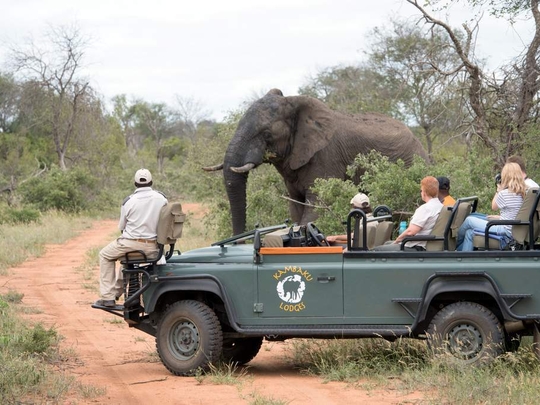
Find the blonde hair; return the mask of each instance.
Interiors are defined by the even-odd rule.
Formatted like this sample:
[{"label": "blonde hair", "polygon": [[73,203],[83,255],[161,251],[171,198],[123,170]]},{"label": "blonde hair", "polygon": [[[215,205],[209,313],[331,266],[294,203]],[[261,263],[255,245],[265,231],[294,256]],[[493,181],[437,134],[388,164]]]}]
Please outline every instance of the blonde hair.
[{"label": "blonde hair", "polygon": [[520,166],[516,163],[506,163],[501,172],[501,185],[503,188],[507,188],[510,192],[521,195],[523,197],[525,196],[526,186],[523,178],[523,174]]},{"label": "blonde hair", "polygon": [[435,177],[431,176],[427,176],[421,180],[421,186],[423,189],[426,195],[432,198],[434,198],[438,196],[439,188],[439,183],[437,179]]}]

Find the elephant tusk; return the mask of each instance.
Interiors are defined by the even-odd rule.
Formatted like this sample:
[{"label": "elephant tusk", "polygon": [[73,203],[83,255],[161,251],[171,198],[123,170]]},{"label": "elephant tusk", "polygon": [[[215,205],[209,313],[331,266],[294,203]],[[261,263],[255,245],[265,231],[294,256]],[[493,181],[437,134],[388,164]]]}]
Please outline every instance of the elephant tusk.
[{"label": "elephant tusk", "polygon": [[223,163],[213,166],[207,167],[205,167],[202,168],[203,170],[211,172],[212,171],[218,171],[223,169]]},{"label": "elephant tusk", "polygon": [[248,163],[243,166],[239,167],[231,167],[231,170],[237,173],[244,173],[248,172],[255,167],[255,164],[252,163]]}]

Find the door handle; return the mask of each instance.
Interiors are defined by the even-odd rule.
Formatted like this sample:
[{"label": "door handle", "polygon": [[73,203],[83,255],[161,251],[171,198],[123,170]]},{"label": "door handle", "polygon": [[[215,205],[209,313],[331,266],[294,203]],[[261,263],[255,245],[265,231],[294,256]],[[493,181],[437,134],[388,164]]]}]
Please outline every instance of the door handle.
[{"label": "door handle", "polygon": [[318,276],[317,279],[318,282],[325,283],[332,281],[335,281],[335,277],[333,276]]}]

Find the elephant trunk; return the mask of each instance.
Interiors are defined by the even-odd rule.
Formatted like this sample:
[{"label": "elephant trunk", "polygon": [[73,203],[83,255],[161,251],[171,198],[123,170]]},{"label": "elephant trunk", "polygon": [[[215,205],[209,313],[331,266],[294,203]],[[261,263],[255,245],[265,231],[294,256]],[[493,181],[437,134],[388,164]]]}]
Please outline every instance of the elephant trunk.
[{"label": "elephant trunk", "polygon": [[233,236],[244,232],[246,227],[246,190],[248,173],[236,173],[227,168],[223,173],[224,175],[225,187],[230,204],[230,208],[232,219],[232,226]]},{"label": "elephant trunk", "polygon": [[246,131],[239,128],[230,143],[225,155],[223,167],[223,171],[225,186],[229,201],[232,220],[233,235],[245,232],[246,228],[246,192],[248,175],[250,170],[261,164],[265,149],[265,145],[263,141],[252,136],[247,139],[249,134],[253,131]]}]

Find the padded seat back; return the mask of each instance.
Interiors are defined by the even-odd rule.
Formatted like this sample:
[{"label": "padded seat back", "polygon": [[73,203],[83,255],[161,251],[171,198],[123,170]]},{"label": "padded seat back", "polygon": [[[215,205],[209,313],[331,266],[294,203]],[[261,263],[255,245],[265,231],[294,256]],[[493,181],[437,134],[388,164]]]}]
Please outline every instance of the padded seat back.
[{"label": "padded seat back", "polygon": [[430,251],[455,250],[458,231],[465,219],[471,212],[475,210],[478,200],[479,199],[475,196],[458,199],[453,207],[447,206],[443,206],[435,224],[429,236],[434,236],[436,240],[428,240],[426,244],[426,250]]},{"label": "padded seat back", "polygon": [[[375,245],[376,230],[378,229],[378,223],[374,221],[375,222],[368,222],[366,232],[367,245],[368,249],[372,249]],[[364,245],[364,239],[363,226],[364,225],[360,224],[357,230],[356,228],[352,238],[352,245],[354,248],[363,247]],[[357,223],[361,223],[358,220]]]},{"label": "padded seat back", "polygon": [[177,202],[169,202],[161,208],[157,229],[157,242],[159,249],[157,257],[148,257],[141,251],[134,251],[126,253],[121,263],[129,265],[142,264],[154,264],[160,259],[164,252],[166,244],[170,247],[165,256],[167,259],[171,257],[173,252],[174,246],[178,238],[180,238],[182,233],[183,225],[186,216],[182,211],[181,203]]},{"label": "padded seat back", "polygon": [[284,228],[286,229],[280,229],[270,233],[264,235],[263,244],[264,247],[283,247],[284,245],[284,238],[288,238],[289,228]]},{"label": "padded seat back", "polygon": [[527,223],[520,225],[512,225],[512,236],[515,241],[522,245],[530,244],[529,238],[530,234],[530,227],[532,227],[534,240],[532,242],[539,236],[540,224],[539,218],[540,212],[539,188],[531,188],[527,190],[522,206],[516,216],[516,219]]},{"label": "padded seat back", "polygon": [[394,224],[392,221],[383,221],[378,223],[376,230],[374,239],[373,246],[377,246],[384,245],[387,241],[391,240]]},{"label": "padded seat back", "polygon": [[163,245],[168,245],[175,244],[178,238],[180,238],[182,234],[183,226],[186,216],[182,211],[181,203],[177,202],[168,202],[161,210],[157,230],[157,243]]},{"label": "padded seat back", "polygon": [[[522,205],[514,220],[520,222],[511,224],[512,230],[512,236],[515,242],[520,245],[530,249],[540,234],[540,190],[537,188],[529,188],[526,192]],[[473,246],[481,249],[485,249],[485,232],[478,232],[473,239]],[[501,249],[501,238],[496,235],[490,235],[488,249],[493,250]],[[530,240],[532,234],[532,241]]]},{"label": "padded seat back", "polygon": [[439,239],[431,241],[427,241],[426,246],[426,251],[440,251],[444,250],[444,240],[445,232],[447,228],[452,217],[453,207],[447,206],[443,206],[432,230],[429,236],[435,236],[439,238]]}]

